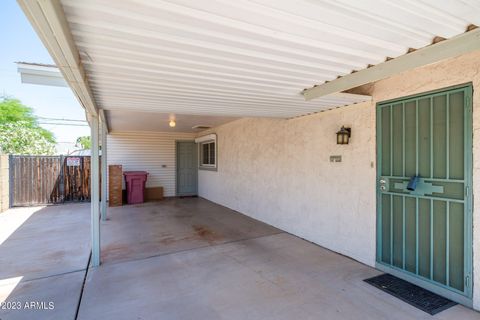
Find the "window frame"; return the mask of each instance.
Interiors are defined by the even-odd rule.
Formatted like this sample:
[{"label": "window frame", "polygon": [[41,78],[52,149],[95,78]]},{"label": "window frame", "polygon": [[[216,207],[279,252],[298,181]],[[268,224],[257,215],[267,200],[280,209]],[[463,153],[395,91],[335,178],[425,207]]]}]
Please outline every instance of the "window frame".
[{"label": "window frame", "polygon": [[[209,135],[204,137],[196,139],[198,144],[198,167],[200,170],[204,170],[217,171],[218,159],[218,149],[216,135]],[[208,163],[204,163],[204,146],[209,144],[208,157]],[[213,145],[213,159],[214,163],[210,163],[211,157],[212,147]]]}]

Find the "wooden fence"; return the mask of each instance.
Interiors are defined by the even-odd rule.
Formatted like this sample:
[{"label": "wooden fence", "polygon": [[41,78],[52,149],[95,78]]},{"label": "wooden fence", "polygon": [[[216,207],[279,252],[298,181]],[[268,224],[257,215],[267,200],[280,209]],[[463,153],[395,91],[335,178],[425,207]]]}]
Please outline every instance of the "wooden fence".
[{"label": "wooden fence", "polygon": [[55,204],[67,202],[90,201],[90,156],[24,156],[12,155],[9,160],[10,170],[10,206],[28,206],[46,204]]}]

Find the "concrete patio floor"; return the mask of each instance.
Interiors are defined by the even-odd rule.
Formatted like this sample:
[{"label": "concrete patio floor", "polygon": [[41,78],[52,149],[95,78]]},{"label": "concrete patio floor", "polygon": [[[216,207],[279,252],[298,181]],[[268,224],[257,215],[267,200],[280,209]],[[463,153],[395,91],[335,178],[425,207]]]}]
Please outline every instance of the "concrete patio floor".
[{"label": "concrete patio floor", "polygon": [[136,205],[109,208],[108,221],[101,224],[102,263],[107,264],[115,262],[137,259],[230,242],[275,234],[282,231],[216,204],[199,198],[184,198],[182,199],[173,199]]},{"label": "concrete patio floor", "polygon": [[[55,301],[55,310],[0,310],[0,319],[245,319],[480,319],[480,314],[458,305],[440,313],[433,317],[365,283],[363,279],[379,274],[379,271],[223,207],[199,198],[185,198],[109,209],[109,220],[102,223],[102,267],[85,269],[89,256],[85,252],[85,245],[89,245],[89,225],[88,204],[50,207],[36,211],[0,245],[1,272],[0,297],[9,301]],[[12,210],[0,215],[0,223],[15,214],[34,209],[25,208]],[[64,253],[59,260],[53,257],[56,251]],[[40,248],[46,250],[44,254],[37,252]],[[23,277],[16,285],[16,277]]]},{"label": "concrete patio floor", "polygon": [[[5,301],[16,304],[21,302],[21,310],[11,309],[12,305],[5,305],[0,308],[0,319],[75,319],[90,255],[90,203],[40,207],[31,207],[10,209],[0,215],[0,301]],[[36,307],[26,309],[24,304],[32,302],[47,304],[54,301],[54,310],[40,310]]]}]

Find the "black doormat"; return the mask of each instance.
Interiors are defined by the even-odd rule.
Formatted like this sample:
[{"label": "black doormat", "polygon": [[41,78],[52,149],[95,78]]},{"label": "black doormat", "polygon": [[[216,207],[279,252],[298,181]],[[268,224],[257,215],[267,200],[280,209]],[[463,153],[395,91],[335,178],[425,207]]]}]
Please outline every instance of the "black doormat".
[{"label": "black doormat", "polygon": [[434,315],[457,304],[454,302],[425,289],[389,274],[383,274],[378,276],[363,280],[383,291],[388,293],[421,310],[432,315]]}]

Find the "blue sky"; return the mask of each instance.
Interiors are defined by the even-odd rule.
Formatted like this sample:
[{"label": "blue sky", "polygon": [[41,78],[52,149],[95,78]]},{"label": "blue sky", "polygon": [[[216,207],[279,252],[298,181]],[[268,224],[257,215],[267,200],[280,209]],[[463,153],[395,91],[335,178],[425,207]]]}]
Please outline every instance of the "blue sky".
[{"label": "blue sky", "polygon": [[[15,0],[1,0],[0,5],[0,28],[2,36],[0,54],[0,96],[11,96],[19,99],[26,105],[34,109],[36,115],[41,117],[75,119],[85,120],[84,110],[80,105],[69,88],[54,87],[26,84],[22,84],[14,62],[18,61],[44,63],[54,63]],[[58,142],[57,151],[63,153],[72,148],[77,137],[89,134],[89,127],[50,125],[41,125],[54,133]]]}]

